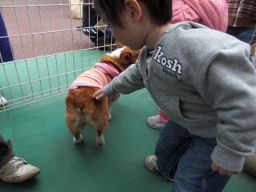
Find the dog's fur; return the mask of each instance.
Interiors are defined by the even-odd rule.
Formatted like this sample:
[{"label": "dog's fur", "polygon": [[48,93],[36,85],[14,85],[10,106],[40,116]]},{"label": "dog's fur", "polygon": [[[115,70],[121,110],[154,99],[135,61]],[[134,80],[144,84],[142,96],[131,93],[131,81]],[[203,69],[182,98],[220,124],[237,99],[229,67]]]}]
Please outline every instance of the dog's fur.
[{"label": "dog's fur", "polygon": [[[96,130],[97,134],[96,143],[98,146],[102,146],[106,143],[103,136],[103,132],[108,128],[108,122],[110,118],[110,100],[106,97],[102,99],[98,100],[93,99],[92,95],[95,91],[99,89],[94,87],[80,87],[69,92],[66,98],[66,120],[67,126],[72,135],[74,136],[73,141],[77,144],[81,143],[83,139],[80,133],[84,126],[88,124],[92,126]],[[131,51],[128,47],[124,47],[119,56],[120,57],[107,55],[107,54],[103,55],[100,61],[102,63],[110,63],[120,72],[124,71],[128,66],[136,62],[136,60],[139,54],[139,51]]]}]

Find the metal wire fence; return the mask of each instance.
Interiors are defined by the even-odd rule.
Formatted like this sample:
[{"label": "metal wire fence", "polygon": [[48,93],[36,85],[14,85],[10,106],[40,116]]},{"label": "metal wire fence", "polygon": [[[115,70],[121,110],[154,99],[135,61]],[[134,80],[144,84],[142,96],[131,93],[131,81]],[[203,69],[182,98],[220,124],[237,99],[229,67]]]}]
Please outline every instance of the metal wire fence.
[{"label": "metal wire fence", "polygon": [[[2,112],[19,107],[61,95],[66,94],[68,87],[72,82],[80,73],[94,65],[104,53],[114,48],[113,37],[111,36],[108,42],[104,35],[103,40],[99,41],[98,33],[93,39],[90,34],[86,35],[81,31],[88,29],[95,28],[97,31],[102,28],[106,29],[107,25],[102,24],[90,25],[76,28],[82,24],[83,17],[81,10],[85,11],[86,19],[91,20],[90,15],[90,11],[93,5],[91,1],[81,1],[73,3],[73,1],[69,0],[1,0],[0,5],[0,11],[5,24],[8,34],[0,36],[0,41],[8,38],[11,45],[12,54],[15,60],[5,62],[0,51],[0,103],[3,103],[3,97],[7,99],[7,104],[0,106],[0,112]],[[78,6],[80,16],[79,19],[72,19],[72,13],[71,6]],[[84,9],[80,8],[85,5]]]}]

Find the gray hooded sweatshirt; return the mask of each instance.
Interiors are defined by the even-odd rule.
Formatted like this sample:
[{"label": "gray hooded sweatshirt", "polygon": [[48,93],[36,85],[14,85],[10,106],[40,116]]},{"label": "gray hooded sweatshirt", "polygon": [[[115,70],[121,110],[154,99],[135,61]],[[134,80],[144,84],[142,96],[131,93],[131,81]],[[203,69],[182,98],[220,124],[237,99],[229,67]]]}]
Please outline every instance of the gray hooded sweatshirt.
[{"label": "gray hooded sweatshirt", "polygon": [[136,63],[132,65],[118,76],[109,84],[104,88],[105,95],[109,96],[119,93],[127,94],[142,88],[146,88],[159,107],[174,121],[188,130],[190,134],[206,138],[216,138],[217,143],[211,155],[212,161],[222,168],[232,171],[241,171],[246,156],[250,156],[254,152],[256,137],[256,72],[251,62],[249,61],[250,49],[248,45],[227,34],[218,31],[212,30],[202,25],[191,22],[182,22],[171,26],[165,30],[155,47],[151,59],[147,59],[147,51],[146,47],[143,48]]}]

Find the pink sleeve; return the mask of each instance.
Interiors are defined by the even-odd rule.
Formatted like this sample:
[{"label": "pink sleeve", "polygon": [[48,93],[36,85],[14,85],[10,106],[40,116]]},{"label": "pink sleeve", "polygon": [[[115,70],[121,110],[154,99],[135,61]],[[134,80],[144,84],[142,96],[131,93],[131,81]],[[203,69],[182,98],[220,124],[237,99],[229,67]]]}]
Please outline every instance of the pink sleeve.
[{"label": "pink sleeve", "polygon": [[180,22],[188,21],[192,21],[195,22],[200,23],[200,18],[198,14],[186,3],[185,4],[184,0],[173,0],[172,7],[172,14],[173,16],[171,22],[173,24]]},{"label": "pink sleeve", "polygon": [[201,21],[200,23],[205,25],[212,29],[219,30],[225,32],[226,32],[228,23],[228,6],[226,0],[184,0],[184,2],[188,4],[191,8],[195,10],[199,16]]},{"label": "pink sleeve", "polygon": [[207,26],[210,28],[226,32],[228,23],[228,6],[226,0],[173,0],[172,8],[173,14],[173,18],[171,22],[173,24],[178,22],[185,21],[191,21],[199,23]]}]

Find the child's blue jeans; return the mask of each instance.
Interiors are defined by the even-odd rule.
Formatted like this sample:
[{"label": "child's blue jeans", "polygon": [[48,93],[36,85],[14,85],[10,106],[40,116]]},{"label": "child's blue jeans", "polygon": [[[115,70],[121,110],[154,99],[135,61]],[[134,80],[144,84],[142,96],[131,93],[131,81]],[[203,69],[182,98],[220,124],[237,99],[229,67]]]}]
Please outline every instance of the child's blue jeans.
[{"label": "child's blue jeans", "polygon": [[156,146],[155,153],[158,159],[157,162],[158,167],[162,176],[166,178],[170,177],[170,173],[176,168],[175,177],[174,175],[175,182],[172,191],[175,192],[195,192],[199,191],[212,192],[218,192],[222,190],[230,177],[225,175],[220,175],[216,172],[212,171],[211,167],[212,163],[210,156],[213,150],[216,145],[216,138],[204,138],[192,135],[184,128],[180,126],[174,122],[170,120],[165,127],[161,132]]}]

